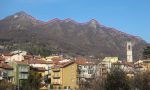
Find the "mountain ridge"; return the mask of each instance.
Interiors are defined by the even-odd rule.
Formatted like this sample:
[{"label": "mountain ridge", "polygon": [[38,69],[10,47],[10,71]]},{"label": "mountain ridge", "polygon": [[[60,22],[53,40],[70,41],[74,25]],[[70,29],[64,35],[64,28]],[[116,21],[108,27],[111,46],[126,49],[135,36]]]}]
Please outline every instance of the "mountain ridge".
[{"label": "mountain ridge", "polygon": [[[36,47],[40,47],[48,49],[55,49],[59,50],[64,53],[69,53],[72,55],[91,55],[100,57],[111,56],[117,56],[121,58],[122,59],[126,59],[126,43],[129,39],[133,42],[134,46],[134,52],[135,60],[142,58],[141,54],[143,49],[147,44],[144,40],[136,36],[131,35],[120,31],[114,28],[108,27],[101,24],[96,20],[95,19],[91,19],[90,21],[84,23],[80,23],[76,21],[69,18],[62,20],[57,18],[44,22],[40,20],[38,20],[24,12],[20,12],[13,15],[7,17],[1,20],[0,21],[0,39],[7,39],[11,41],[6,41],[5,44],[8,43],[16,43],[11,45],[15,47],[16,44],[18,46],[16,47],[24,48],[22,47],[26,45]],[[10,46],[10,45],[8,45],[4,46],[6,47]],[[16,17],[19,16],[21,17]]]}]

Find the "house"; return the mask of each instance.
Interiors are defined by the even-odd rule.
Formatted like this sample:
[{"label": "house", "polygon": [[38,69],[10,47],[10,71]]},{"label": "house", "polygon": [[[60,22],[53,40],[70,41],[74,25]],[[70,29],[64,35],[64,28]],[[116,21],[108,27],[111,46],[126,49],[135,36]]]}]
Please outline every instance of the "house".
[{"label": "house", "polygon": [[146,59],[137,61],[135,64],[137,68],[136,69],[137,71],[141,71],[145,72],[146,71],[150,72],[150,58],[148,58]]},{"label": "house", "polygon": [[18,50],[16,51],[15,51],[7,53],[2,54],[2,56],[7,60],[5,62],[17,61],[21,61],[24,60],[24,55],[27,55],[27,52],[26,51],[22,51]]},{"label": "house", "polygon": [[0,63],[0,78],[1,80],[4,79],[10,82],[13,82],[14,80],[13,71],[13,67],[12,67],[9,65],[5,63]]},{"label": "house", "polygon": [[27,62],[29,65],[30,66],[34,68],[37,68],[37,72],[39,68],[39,72],[40,71],[40,69],[44,68],[42,69],[46,69],[44,71],[42,70],[43,74],[42,72],[42,75],[45,76],[51,73],[51,69],[49,69],[53,66],[53,62],[49,61],[42,60],[38,59],[39,60],[33,59],[29,60],[25,60],[24,62]]},{"label": "house", "polygon": [[0,57],[0,63],[4,63],[5,61],[5,60],[1,55]]},{"label": "house", "polygon": [[110,69],[107,64],[101,62],[101,64],[100,62],[97,66],[96,73],[96,77],[102,79],[102,80],[106,78],[107,76],[107,74]]},{"label": "house", "polygon": [[68,61],[70,62],[58,63],[58,64],[53,66],[52,69],[51,78],[51,82],[53,86],[54,89],[60,89],[58,88],[65,89],[76,89],[78,88],[77,81],[77,64],[73,61]]},{"label": "house", "polygon": [[112,67],[118,67],[122,69],[126,74],[129,78],[135,77],[134,76],[136,72],[135,71],[135,65],[133,63],[129,62],[124,61],[126,62],[121,62],[113,63]]},{"label": "house", "polygon": [[103,62],[107,62],[114,63],[118,62],[118,57],[105,57],[103,60]]},{"label": "house", "polygon": [[13,74],[14,76],[14,84],[19,85],[22,80],[24,80],[28,79],[28,76],[29,72],[28,74],[29,70],[29,66],[26,62],[20,61],[14,61],[9,63],[8,64],[14,68]]},{"label": "house", "polygon": [[23,60],[25,61],[23,62],[27,62],[29,66],[30,66],[32,70],[38,73],[42,76],[42,84],[49,84],[50,82],[49,81],[51,77],[51,68],[53,65],[52,61],[49,61],[43,60],[39,58],[31,58],[33,59],[29,58],[31,59],[26,60],[28,59]]},{"label": "house", "polygon": [[117,63],[118,61],[118,57],[106,57],[97,65],[96,74],[97,77],[106,78],[108,72],[110,72],[110,70],[112,67],[112,66],[113,63]]},{"label": "house", "polygon": [[80,85],[82,81],[83,82],[89,81],[89,82],[95,77],[93,77],[96,71],[96,64],[93,62],[89,61],[84,58],[80,58],[82,57],[78,58],[74,61],[77,63],[78,67],[78,81]]},{"label": "house", "polygon": [[6,59],[5,60],[5,62],[7,62],[11,61],[11,57],[14,55],[9,52],[6,52],[2,54],[2,58]]}]

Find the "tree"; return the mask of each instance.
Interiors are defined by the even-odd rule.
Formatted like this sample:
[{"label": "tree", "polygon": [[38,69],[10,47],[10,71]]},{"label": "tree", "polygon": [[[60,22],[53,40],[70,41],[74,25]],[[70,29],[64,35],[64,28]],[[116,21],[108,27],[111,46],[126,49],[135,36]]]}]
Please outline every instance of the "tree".
[{"label": "tree", "polygon": [[134,78],[134,88],[138,90],[150,90],[150,84],[149,86],[150,82],[150,73],[148,72],[144,72],[142,73],[137,73]]},{"label": "tree", "polygon": [[14,85],[6,80],[2,80],[1,82],[0,80],[0,90],[15,90],[15,85]]},{"label": "tree", "polygon": [[129,82],[125,72],[121,69],[118,67],[114,67],[114,69],[113,67],[109,73],[108,72],[107,78],[105,84],[105,86],[106,90],[129,90]]},{"label": "tree", "polygon": [[30,70],[28,79],[23,81],[22,82],[21,87],[22,85],[22,90],[39,90],[41,86],[42,76],[38,73],[32,70]]},{"label": "tree", "polygon": [[80,90],[86,90],[91,88],[91,83],[87,81],[80,81],[80,85],[79,86]]},{"label": "tree", "polygon": [[143,53],[143,57],[144,59],[149,58],[150,58],[150,46],[148,46],[144,49]]},{"label": "tree", "polygon": [[95,77],[93,81],[92,82],[92,90],[105,90],[105,87],[104,89],[105,85],[105,79],[101,77]]}]

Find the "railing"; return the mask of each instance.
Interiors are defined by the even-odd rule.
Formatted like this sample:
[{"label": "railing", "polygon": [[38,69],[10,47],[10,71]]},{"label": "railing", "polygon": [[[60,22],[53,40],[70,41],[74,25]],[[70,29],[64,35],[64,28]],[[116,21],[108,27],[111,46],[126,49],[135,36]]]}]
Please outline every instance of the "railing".
[{"label": "railing", "polygon": [[51,83],[55,85],[60,85],[61,84],[59,80],[58,82],[56,81]]},{"label": "railing", "polygon": [[60,78],[60,75],[53,75],[54,80],[56,78]]},{"label": "railing", "polygon": [[61,70],[59,69],[52,69],[53,72],[59,72]]},{"label": "railing", "polygon": [[30,70],[26,69],[19,69],[19,72],[28,72]]},{"label": "railing", "polygon": [[28,74],[19,74],[19,79],[28,79]]},{"label": "railing", "polygon": [[8,77],[13,77],[14,76],[13,73],[8,73]]}]

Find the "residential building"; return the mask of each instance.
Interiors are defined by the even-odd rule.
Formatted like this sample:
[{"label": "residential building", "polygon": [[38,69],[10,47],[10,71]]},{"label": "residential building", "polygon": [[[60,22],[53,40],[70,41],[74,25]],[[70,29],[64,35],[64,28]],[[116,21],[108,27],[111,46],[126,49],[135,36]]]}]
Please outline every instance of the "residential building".
[{"label": "residential building", "polygon": [[96,75],[97,77],[106,78],[108,72],[110,72],[111,67],[112,69],[112,64],[115,63],[119,62],[118,61],[118,57],[105,57],[97,66],[96,71]]},{"label": "residential building", "polygon": [[52,61],[48,61],[37,59],[39,60],[33,59],[29,60],[25,60],[25,63],[26,61],[29,65],[30,66],[36,68],[42,69],[42,68],[46,70],[41,74],[44,76],[45,76],[51,73],[51,69],[49,69],[53,66],[53,62]]},{"label": "residential building", "polygon": [[5,62],[10,62],[11,61],[11,57],[14,55],[9,52],[6,52],[2,54],[2,58],[6,59],[5,60]]},{"label": "residential building", "polygon": [[77,60],[76,58],[76,62],[78,65],[78,81],[80,85],[82,81],[83,82],[88,82],[89,81],[90,82],[94,77],[96,70],[96,64],[94,62],[86,60],[85,58],[78,58]]},{"label": "residential building", "polygon": [[4,79],[10,82],[13,82],[14,80],[13,71],[13,67],[12,67],[9,65],[5,63],[0,63],[0,78],[1,80]]},{"label": "residential building", "polygon": [[52,67],[51,80],[52,86],[53,84],[54,89],[60,89],[58,88],[65,89],[76,89],[78,88],[77,81],[77,64],[73,61],[68,61],[70,62],[59,63],[56,65]]},{"label": "residential building", "polygon": [[14,69],[13,73],[14,77],[14,84],[19,85],[22,80],[28,79],[28,76],[29,72],[28,74],[30,67],[29,69],[29,64],[28,66],[27,62],[19,61],[14,61],[7,64],[11,65]]},{"label": "residential building", "polygon": [[132,63],[127,62],[125,61],[126,62],[121,62],[113,63],[112,67],[116,67],[121,68],[125,73],[126,71],[126,75],[130,78],[134,77],[135,72],[136,74],[135,69],[135,65]]},{"label": "residential building", "polygon": [[4,63],[5,61],[5,60],[1,55],[0,57],[0,63]]},{"label": "residential building", "polygon": [[147,71],[150,72],[150,58],[148,58],[146,59],[137,61],[135,64],[137,72],[138,71],[143,72]]},{"label": "residential building", "polygon": [[5,58],[5,62],[20,61],[24,60],[24,56],[27,55],[27,52],[25,51],[16,50],[18,51],[14,51],[9,53],[4,53],[2,56]]}]

